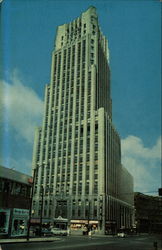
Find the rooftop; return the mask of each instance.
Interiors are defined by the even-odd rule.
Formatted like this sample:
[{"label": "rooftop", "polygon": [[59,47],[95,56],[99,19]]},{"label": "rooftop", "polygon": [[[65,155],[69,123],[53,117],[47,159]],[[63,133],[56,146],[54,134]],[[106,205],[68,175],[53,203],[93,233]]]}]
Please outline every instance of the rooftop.
[{"label": "rooftop", "polygon": [[0,166],[0,178],[3,178],[14,181],[21,183],[27,184],[31,184],[31,179],[33,177],[25,174],[12,169],[7,168],[2,166]]}]

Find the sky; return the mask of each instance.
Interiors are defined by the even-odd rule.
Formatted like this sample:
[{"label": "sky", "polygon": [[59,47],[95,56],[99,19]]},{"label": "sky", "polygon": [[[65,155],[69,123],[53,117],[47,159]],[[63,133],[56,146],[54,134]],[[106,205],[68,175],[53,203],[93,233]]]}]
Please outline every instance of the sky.
[{"label": "sky", "polygon": [[0,164],[4,166],[27,174],[31,174],[31,167],[34,136],[34,132],[36,127],[41,125],[43,116],[43,107],[45,85],[50,83],[51,55],[54,48],[54,42],[57,26],[71,21],[76,18],[90,6],[92,5],[96,7],[99,18],[99,24],[102,31],[108,40],[110,55],[111,81],[111,91],[113,106],[113,123],[119,133],[121,138],[122,154],[122,163],[130,172],[134,178],[134,190],[146,193],[156,193],[161,184],[161,91],[161,3],[157,0],[115,0],[111,1],[79,0],[58,1],[52,0],[3,0],[0,7],[1,15],[1,46],[0,103],[0,124],[1,128],[0,159]]}]

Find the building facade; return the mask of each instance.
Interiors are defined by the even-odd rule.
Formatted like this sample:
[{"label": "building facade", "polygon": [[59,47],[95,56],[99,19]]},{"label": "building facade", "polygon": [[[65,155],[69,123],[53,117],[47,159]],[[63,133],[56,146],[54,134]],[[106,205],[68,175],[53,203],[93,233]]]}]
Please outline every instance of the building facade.
[{"label": "building facade", "polygon": [[10,236],[12,237],[23,236],[27,235],[27,228],[29,217],[29,211],[31,198],[30,197],[32,185],[32,177],[11,169],[0,166],[0,237],[6,237]]},{"label": "building facade", "polygon": [[[50,85],[46,85],[45,96],[45,105],[43,122],[42,127],[38,128],[35,135],[35,139],[33,157],[33,170],[35,178],[33,206],[34,217],[39,217],[42,212],[44,218],[57,218],[60,216],[68,219],[69,224],[72,229],[87,227],[87,225],[96,229],[100,232],[111,231],[121,227],[131,227],[132,223],[133,210],[133,181],[131,176],[125,176],[125,180],[131,183],[129,192],[132,193],[132,198],[129,200],[121,199],[122,193],[123,168],[121,164],[121,152],[120,137],[113,125],[112,120],[112,104],[111,95],[109,57],[108,43],[101,31],[98,22],[98,16],[94,7],[91,7],[76,19],[68,24],[65,24],[58,27],[55,41],[55,47],[52,54],[51,75]],[[43,191],[43,206],[41,199]]]},{"label": "building facade", "polygon": [[158,196],[153,196],[147,195],[137,192],[134,195],[135,215],[135,220],[137,231],[137,232],[142,233],[161,233],[162,231],[162,197]]}]

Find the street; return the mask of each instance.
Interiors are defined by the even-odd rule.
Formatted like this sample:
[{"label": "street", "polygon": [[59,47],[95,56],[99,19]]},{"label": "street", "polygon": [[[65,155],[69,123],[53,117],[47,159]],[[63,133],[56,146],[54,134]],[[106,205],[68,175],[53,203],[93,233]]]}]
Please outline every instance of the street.
[{"label": "street", "polygon": [[[162,248],[162,242],[160,238],[160,236],[150,236],[146,235],[144,236],[129,236],[125,238],[121,238],[105,236],[94,236],[90,237],[86,236],[69,236],[59,237],[60,239],[59,241],[43,242],[37,242],[9,244],[1,244],[1,249],[4,250],[16,250],[18,249],[23,250],[28,249],[33,250],[31,249],[44,250],[51,250],[68,249],[70,250],[75,249],[79,250],[83,249],[88,250],[121,250],[119,249],[127,250],[161,250]],[[158,248],[156,249],[154,246],[154,242],[157,242]]]}]

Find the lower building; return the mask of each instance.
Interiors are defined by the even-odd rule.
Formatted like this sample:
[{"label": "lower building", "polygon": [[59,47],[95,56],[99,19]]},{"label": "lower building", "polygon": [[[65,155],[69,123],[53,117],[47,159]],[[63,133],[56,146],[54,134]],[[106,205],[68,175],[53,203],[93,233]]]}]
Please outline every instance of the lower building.
[{"label": "lower building", "polygon": [[[84,234],[84,232],[92,230],[96,233],[107,234],[116,234],[118,230],[129,231],[133,228],[134,224],[134,203],[133,196],[134,198],[133,187],[133,178],[125,168],[121,165],[121,171],[118,185],[119,187],[118,196],[116,197],[108,194],[92,195],[86,197],[82,195],[79,196],[65,195],[63,193],[52,196],[45,194],[44,188],[42,188],[42,193],[41,198],[36,201],[34,196],[33,205],[33,217],[32,222],[36,221],[40,224],[40,218],[42,218],[42,223],[52,225],[61,229],[68,228],[72,234]],[[51,210],[51,216],[46,212]]]},{"label": "lower building", "polygon": [[27,175],[11,169],[0,166],[0,237],[9,237],[26,236],[27,234],[27,228],[29,217],[30,200],[30,196],[32,184],[32,180],[31,176]]},{"label": "lower building", "polygon": [[162,231],[162,197],[158,196],[151,196],[136,192],[134,195],[135,215],[135,221],[137,232],[142,233],[161,233]]}]

